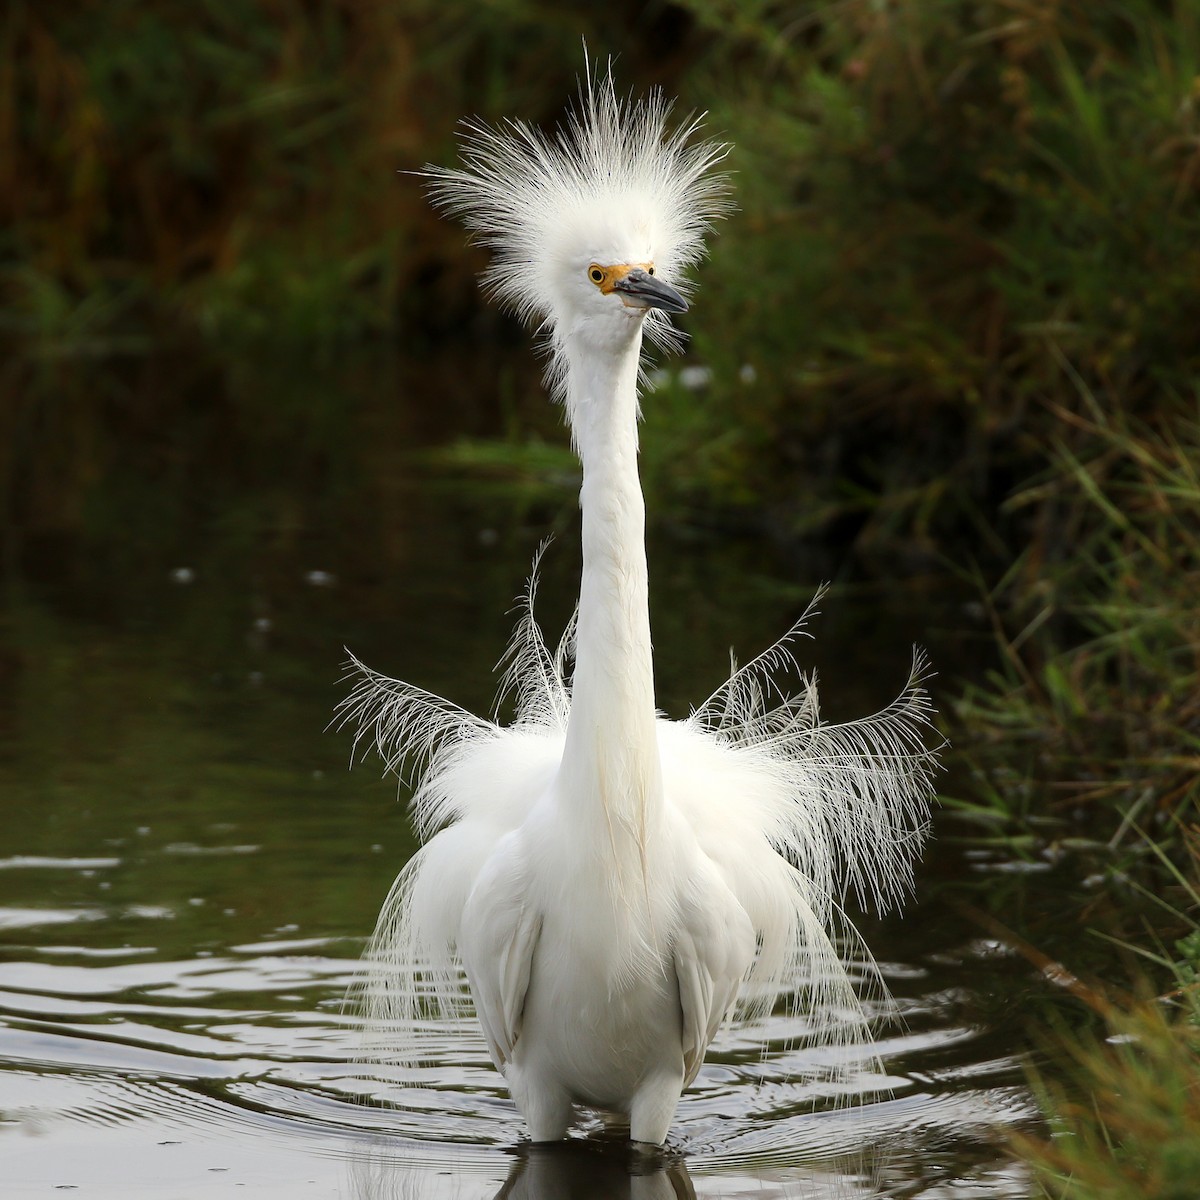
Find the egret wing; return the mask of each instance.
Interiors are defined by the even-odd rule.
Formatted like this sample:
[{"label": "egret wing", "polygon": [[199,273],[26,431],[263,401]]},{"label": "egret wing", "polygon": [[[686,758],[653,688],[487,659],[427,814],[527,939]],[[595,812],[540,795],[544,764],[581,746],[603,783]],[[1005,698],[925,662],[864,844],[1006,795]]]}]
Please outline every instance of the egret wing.
[{"label": "egret wing", "polygon": [[704,1056],[722,1021],[735,1004],[742,982],[753,960],[754,932],[746,913],[722,884],[718,885],[731,901],[727,912],[720,914],[713,907],[705,910],[706,920],[693,919],[686,922],[676,938],[674,964],[680,996],[685,1087],[691,1085],[703,1062]]},{"label": "egret wing", "polygon": [[463,922],[463,960],[478,1015],[494,1061],[499,1069],[510,1061],[521,1030],[524,1006],[530,979],[533,957],[542,929],[542,916],[521,900],[522,891],[518,884],[521,861],[515,854],[503,851],[515,849],[511,838],[503,839],[484,869],[468,901]]}]

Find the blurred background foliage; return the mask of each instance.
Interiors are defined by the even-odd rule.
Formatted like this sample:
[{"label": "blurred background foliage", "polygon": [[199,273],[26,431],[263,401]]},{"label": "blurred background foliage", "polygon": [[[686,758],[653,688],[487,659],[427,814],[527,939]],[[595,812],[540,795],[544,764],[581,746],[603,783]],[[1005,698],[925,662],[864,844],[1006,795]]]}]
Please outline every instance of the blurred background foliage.
[{"label": "blurred background foliage", "polygon": [[898,544],[942,558],[965,539],[996,562],[1046,513],[1002,504],[1039,464],[1053,434],[1088,440],[1068,419],[1116,410],[1150,424],[1194,411],[1200,259],[1200,17],[1190,3],[1042,0],[906,3],[866,0],[819,6],[703,2],[592,7],[511,2],[473,5],[214,0],[180,9],[151,0],[36,5],[18,0],[7,8],[0,46],[0,262],[5,342],[18,359],[122,353],[178,342],[220,347],[265,341],[328,351],[373,338],[409,353],[463,334],[512,340],[514,330],[481,306],[461,231],[433,215],[407,170],[454,159],[453,124],[464,113],[554,122],[580,68],[580,43],[620,50],[619,78],[635,89],[660,82],[730,140],[740,212],[720,231],[691,333],[711,377],[705,396],[667,394],[655,409],[692,466],[651,481],[665,503],[766,515],[785,536],[816,532],[889,554]]},{"label": "blurred background foliage", "polygon": [[[710,0],[594,5],[506,0],[467,5],[423,0],[9,1],[0,20],[0,470],[9,568],[34,541],[94,537],[98,574],[134,557],[140,523],[186,530],[215,517],[242,530],[248,557],[314,526],[365,546],[360,572],[384,572],[401,561],[406,495],[382,446],[437,446],[437,467],[500,481],[534,507],[574,477],[555,414],[542,400],[525,332],[484,305],[473,282],[483,258],[431,212],[411,171],[454,160],[457,118],[517,116],[552,127],[582,68],[581,37],[634,92],[658,83],[730,143],[738,210],[720,229],[689,326],[688,359],[662,362],[646,404],[645,475],[654,520],[711,537],[747,532],[822,554],[843,581],[925,579],[930,588],[970,588],[994,643],[992,673],[968,677],[948,722],[964,771],[955,804],[1041,845],[1081,830],[1109,847],[1108,871],[1175,898],[1155,938],[1183,937],[1196,899],[1185,830],[1195,821],[1200,758],[1200,14],[1192,0],[847,0],[822,4]],[[1193,1018],[1138,1028],[1147,1046],[1174,1045],[1196,1081]],[[1195,996],[1193,950],[1148,964],[1159,985]],[[266,479],[236,512],[222,506],[252,470]],[[1104,1043],[1079,1059],[1118,1070]]]}]

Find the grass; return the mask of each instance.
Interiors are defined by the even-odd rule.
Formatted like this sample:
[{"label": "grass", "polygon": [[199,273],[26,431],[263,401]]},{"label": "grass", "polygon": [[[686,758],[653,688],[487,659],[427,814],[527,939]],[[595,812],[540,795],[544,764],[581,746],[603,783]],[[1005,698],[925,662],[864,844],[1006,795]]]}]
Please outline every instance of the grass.
[{"label": "grass", "polygon": [[1189,836],[1191,878],[1161,855],[1178,886],[1187,911],[1173,910],[1172,922],[1188,931],[1158,952],[1141,951],[1173,986],[1161,997],[1115,1001],[1100,996],[1094,1003],[1103,1022],[1100,1035],[1061,1032],[1045,1046],[1055,1064],[1053,1077],[1043,1070],[1034,1081],[1049,1122],[1049,1137],[1026,1135],[1015,1138],[1014,1148],[1034,1167],[1041,1194],[1054,1200],[1183,1200],[1195,1194],[1195,1182],[1200,1166],[1200,891],[1196,890],[1200,877],[1200,827],[1193,827]]},{"label": "grass", "polygon": [[1052,1136],[1017,1138],[1013,1148],[1033,1165],[1043,1194],[1056,1200],[1180,1200],[1193,1194],[1200,1155],[1200,894],[1196,888],[1200,777],[1200,618],[1194,599],[1200,586],[1200,428],[1194,410],[1180,403],[1146,422],[1110,405],[1088,404],[1085,415],[1062,413],[1063,433],[1048,445],[1046,468],[1011,495],[1008,506],[1035,512],[1044,530],[985,594],[1003,665],[992,677],[969,687],[956,709],[978,782],[972,801],[1020,838],[1035,834],[1039,846],[1082,834],[1105,843],[1094,856],[1107,883],[1091,910],[1090,926],[1140,956],[1147,973],[1135,990],[1169,989],[1162,998],[1102,1002],[1097,1007],[1101,1034],[1062,1028],[1042,1041],[1046,1063],[1036,1081]]},{"label": "grass", "polygon": [[[1195,1194],[1195,1179],[1200,1166],[1200,1036],[1194,1026],[1148,1003],[1110,1018],[1105,1038],[1066,1037],[1068,1067],[1053,1083],[1042,1079],[1039,1090],[1053,1130],[1049,1139],[1024,1138],[1016,1142],[1017,1151],[1034,1165],[1043,1195],[1063,1200],[1186,1200]],[[1061,1044],[1055,1050],[1061,1064]]]},{"label": "grass", "polygon": [[1076,435],[1076,446],[1056,439],[1045,470],[1009,498],[1010,509],[1036,509],[1042,522],[1054,521],[1054,534],[1032,542],[988,593],[990,615],[1004,664],[990,679],[968,690],[958,710],[982,762],[1018,762],[1050,791],[1053,811],[1119,839],[1135,820],[1166,830],[1200,801],[1200,616],[1194,598],[1200,585],[1200,544],[1195,517],[1200,510],[1200,423],[1190,414],[1148,425],[1118,410],[1064,422]]}]

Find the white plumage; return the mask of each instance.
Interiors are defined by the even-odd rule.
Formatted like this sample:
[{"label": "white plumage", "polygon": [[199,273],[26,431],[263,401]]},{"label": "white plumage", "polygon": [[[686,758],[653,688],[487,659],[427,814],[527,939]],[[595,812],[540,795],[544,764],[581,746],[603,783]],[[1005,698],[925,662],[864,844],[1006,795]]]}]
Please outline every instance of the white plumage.
[{"label": "white plumage", "polygon": [[679,723],[658,716],[654,702],[642,496],[637,473],[637,386],[643,333],[669,343],[675,334],[667,313],[685,310],[683,272],[702,256],[704,233],[725,208],[724,148],[696,140],[697,120],[667,133],[669,106],[658,94],[641,103],[619,101],[610,76],[586,79],[577,113],[553,140],[522,123],[466,126],[463,170],[432,169],[433,197],[461,217],[495,256],[484,280],[491,293],[547,335],[552,387],[563,401],[582,465],[582,577],[577,614],[556,653],[548,649],[532,616],[537,564],[510,653],[506,680],[518,703],[514,723],[504,727],[364,667],[342,713],[398,773],[409,763],[419,774],[412,811],[423,846],[401,872],[378,920],[361,992],[380,1058],[418,1061],[428,1012],[466,1019],[473,1003],[491,1051],[536,1142],[563,1137],[579,1104],[628,1115],[633,1140],[657,1144],[665,1139],[682,1089],[694,1078],[720,1022],[733,1011],[762,1012],[784,995],[805,1008],[830,1042],[861,1040],[866,1020],[837,948],[855,936],[838,903],[848,889],[884,908],[904,897],[925,830],[935,752],[925,746],[931,714],[918,655],[904,692],[882,713],[841,726],[821,722],[814,679],[801,676],[798,695],[783,695],[772,680],[797,671],[790,647],[811,611],[770,651],[734,673],[705,704]]}]

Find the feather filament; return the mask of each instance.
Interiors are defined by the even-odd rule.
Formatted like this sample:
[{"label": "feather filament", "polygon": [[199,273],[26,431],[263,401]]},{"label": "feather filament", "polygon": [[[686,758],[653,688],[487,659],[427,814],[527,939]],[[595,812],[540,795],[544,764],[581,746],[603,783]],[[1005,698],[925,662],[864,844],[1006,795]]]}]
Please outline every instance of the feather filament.
[{"label": "feather filament", "polygon": [[[886,994],[868,951],[841,905],[846,895],[884,912],[912,891],[912,868],[928,829],[927,802],[941,747],[925,745],[934,712],[923,684],[928,674],[925,658],[915,653],[909,681],[893,702],[871,716],[838,725],[822,722],[815,678],[804,676],[798,695],[783,694],[773,674],[796,663],[792,645],[815,613],[820,592],[785,637],[739,669],[689,719],[657,722],[667,794],[683,811],[753,919],[761,941],[754,966],[737,1002],[740,1019],[759,1019],[781,1000],[820,1024],[812,1039],[850,1046],[861,1042],[869,1027],[863,1003],[843,962],[858,962],[862,986],[878,1001]],[[343,707],[343,723],[359,722],[357,737],[375,743],[389,770],[406,779],[405,750],[424,763],[412,804],[415,825],[429,840],[406,865],[387,900],[366,954],[366,974],[356,993],[376,1040],[370,1058],[413,1063],[421,1061],[430,1020],[467,1020],[473,1010],[456,950],[462,906],[488,848],[522,820],[558,765],[570,702],[570,625],[556,653],[550,654],[534,615],[540,550],[519,608],[519,620],[506,656],[503,688],[519,698],[516,719],[506,727],[474,717],[439,697],[377,674],[353,660],[362,677]],[[507,787],[488,789],[481,781],[508,777]]]}]

